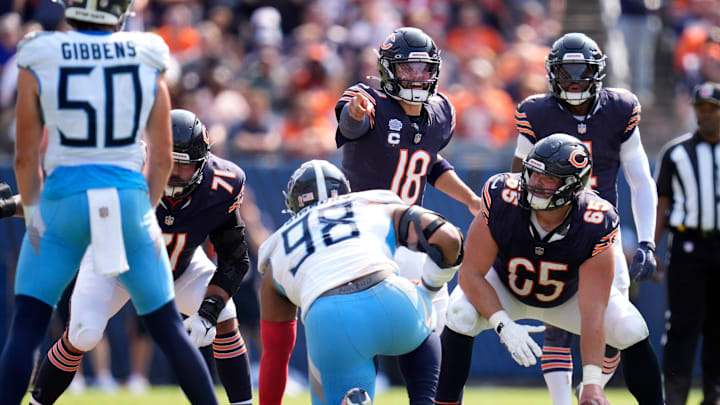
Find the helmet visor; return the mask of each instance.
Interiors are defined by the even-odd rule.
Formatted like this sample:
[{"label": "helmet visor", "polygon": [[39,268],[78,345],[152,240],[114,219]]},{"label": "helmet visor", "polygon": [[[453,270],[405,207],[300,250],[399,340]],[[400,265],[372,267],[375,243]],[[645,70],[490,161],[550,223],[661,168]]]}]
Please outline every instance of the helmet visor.
[{"label": "helmet visor", "polygon": [[437,76],[439,65],[440,64],[427,62],[400,62],[394,64],[395,70],[394,74],[401,83],[402,86],[406,88],[411,88],[413,87],[427,89],[434,81]]},{"label": "helmet visor", "polygon": [[554,66],[553,71],[560,85],[567,90],[573,84],[581,86],[580,91],[584,91],[589,87],[592,80],[598,72],[598,66],[594,64],[582,63],[562,63]]}]

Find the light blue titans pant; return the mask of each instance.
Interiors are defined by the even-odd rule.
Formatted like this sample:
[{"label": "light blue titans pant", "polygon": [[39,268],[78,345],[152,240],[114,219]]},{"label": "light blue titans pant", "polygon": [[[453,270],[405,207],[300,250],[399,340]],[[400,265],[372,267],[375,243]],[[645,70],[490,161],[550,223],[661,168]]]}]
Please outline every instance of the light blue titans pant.
[{"label": "light blue titans pant", "polygon": [[376,373],[373,358],[377,355],[401,355],[415,350],[431,333],[432,306],[428,297],[406,279],[396,276],[392,276],[369,289],[346,295],[336,295],[318,298],[309,308],[304,320],[308,351],[312,399],[312,405],[333,405],[340,404],[345,393],[353,387],[364,388],[373,398]]},{"label": "light blue titans pant", "polygon": [[[28,295],[53,306],[57,303],[63,291],[76,274],[82,257],[90,241],[90,231],[87,196],[85,192],[78,192],[56,199],[42,197],[38,206],[41,221],[34,220],[25,235],[22,244],[15,281],[15,295]],[[146,191],[135,188],[118,189],[122,221],[122,228],[127,257],[130,269],[118,277],[127,290],[139,315],[145,315],[161,307],[174,297],[173,280],[165,247]]]}]

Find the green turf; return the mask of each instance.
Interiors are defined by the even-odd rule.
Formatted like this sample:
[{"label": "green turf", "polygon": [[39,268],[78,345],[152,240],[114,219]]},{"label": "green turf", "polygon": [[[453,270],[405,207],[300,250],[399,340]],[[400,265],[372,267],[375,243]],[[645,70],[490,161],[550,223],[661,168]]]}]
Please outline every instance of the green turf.
[{"label": "green turf", "polygon": [[[110,395],[94,390],[89,390],[81,395],[74,395],[66,394],[57,401],[56,405],[171,405],[188,403],[177,387],[155,387],[148,394],[141,396],[134,396],[121,389],[116,394]],[[477,388],[473,387],[466,390],[464,404],[469,405],[552,405],[549,396],[544,388],[507,387],[489,387]],[[388,405],[407,404],[405,389],[397,388],[393,389],[375,398],[375,405]],[[612,388],[606,391],[607,397],[612,405],[633,405],[638,404],[625,389]],[[309,394],[306,393],[298,397],[284,399],[283,405],[310,405]],[[700,402],[701,392],[693,389],[688,404],[696,404]],[[224,392],[219,388],[217,392],[221,404],[228,404]],[[23,403],[27,404],[27,397]],[[257,404],[257,397],[254,403]]]}]

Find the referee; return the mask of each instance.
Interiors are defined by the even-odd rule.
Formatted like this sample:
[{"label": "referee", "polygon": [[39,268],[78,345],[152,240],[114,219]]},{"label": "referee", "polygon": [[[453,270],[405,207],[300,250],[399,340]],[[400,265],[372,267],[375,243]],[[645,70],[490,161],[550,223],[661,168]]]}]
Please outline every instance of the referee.
[{"label": "referee", "polygon": [[685,405],[690,387],[694,357],[699,335],[705,336],[702,350],[703,388],[703,405],[720,404],[720,307],[720,295],[716,289],[720,284],[720,83],[705,83],[693,89],[693,102],[698,128],[695,132],[682,135],[670,141],[662,150],[656,174],[658,197],[655,242],[660,242],[666,228],[670,230],[669,249],[669,263],[667,275],[669,317],[663,363],[667,405]]}]

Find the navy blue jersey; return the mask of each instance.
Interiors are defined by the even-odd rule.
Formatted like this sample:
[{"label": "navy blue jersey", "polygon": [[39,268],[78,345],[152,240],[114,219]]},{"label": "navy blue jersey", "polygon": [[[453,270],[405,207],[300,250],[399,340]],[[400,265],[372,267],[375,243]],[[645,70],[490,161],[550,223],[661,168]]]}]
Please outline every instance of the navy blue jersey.
[{"label": "navy blue jersey", "polygon": [[571,209],[569,223],[564,238],[551,237],[549,242],[536,241],[530,228],[531,210],[518,206],[520,173],[502,173],[489,178],[482,191],[482,214],[499,249],[493,265],[502,281],[511,293],[525,304],[538,307],[553,307],[561,304],[577,293],[579,269],[584,261],[611,247],[617,234],[619,219],[616,209],[607,201],[590,191],[583,192]]},{"label": "navy blue jersey", "polygon": [[245,182],[245,174],[238,166],[231,162],[210,154],[202,175],[202,181],[186,198],[174,200],[163,198],[156,209],[157,220],[162,230],[175,280],[182,274],[190,262],[196,248],[202,244],[210,234],[243,225],[238,208],[242,201]]},{"label": "navy blue jersey", "polygon": [[554,133],[565,133],[576,137],[588,146],[593,160],[593,171],[590,185],[599,192],[600,196],[616,205],[617,201],[617,176],[620,163],[620,145],[629,138],[640,121],[641,107],[635,95],[627,90],[602,88],[597,95],[597,102],[590,114],[584,121],[578,121],[552,93],[541,94],[529,97],[519,104],[516,113],[516,123],[519,134],[533,143]]},{"label": "navy blue jersey", "polygon": [[374,105],[374,111],[370,118],[370,127],[368,133],[355,140],[345,138],[338,127],[336,134],[336,144],[343,149],[342,169],[350,183],[352,191],[362,191],[374,189],[384,189],[394,191],[405,203],[421,205],[426,184],[429,174],[431,183],[440,175],[439,171],[448,170],[453,167],[448,164],[441,169],[433,171],[433,167],[438,160],[438,152],[446,146],[454,133],[455,125],[455,110],[448,98],[440,93],[430,98],[423,106],[423,118],[420,124],[413,124],[398,102],[381,90],[372,89],[364,84],[357,84],[347,89],[336,105],[335,110],[338,121],[345,104],[360,92]]}]

